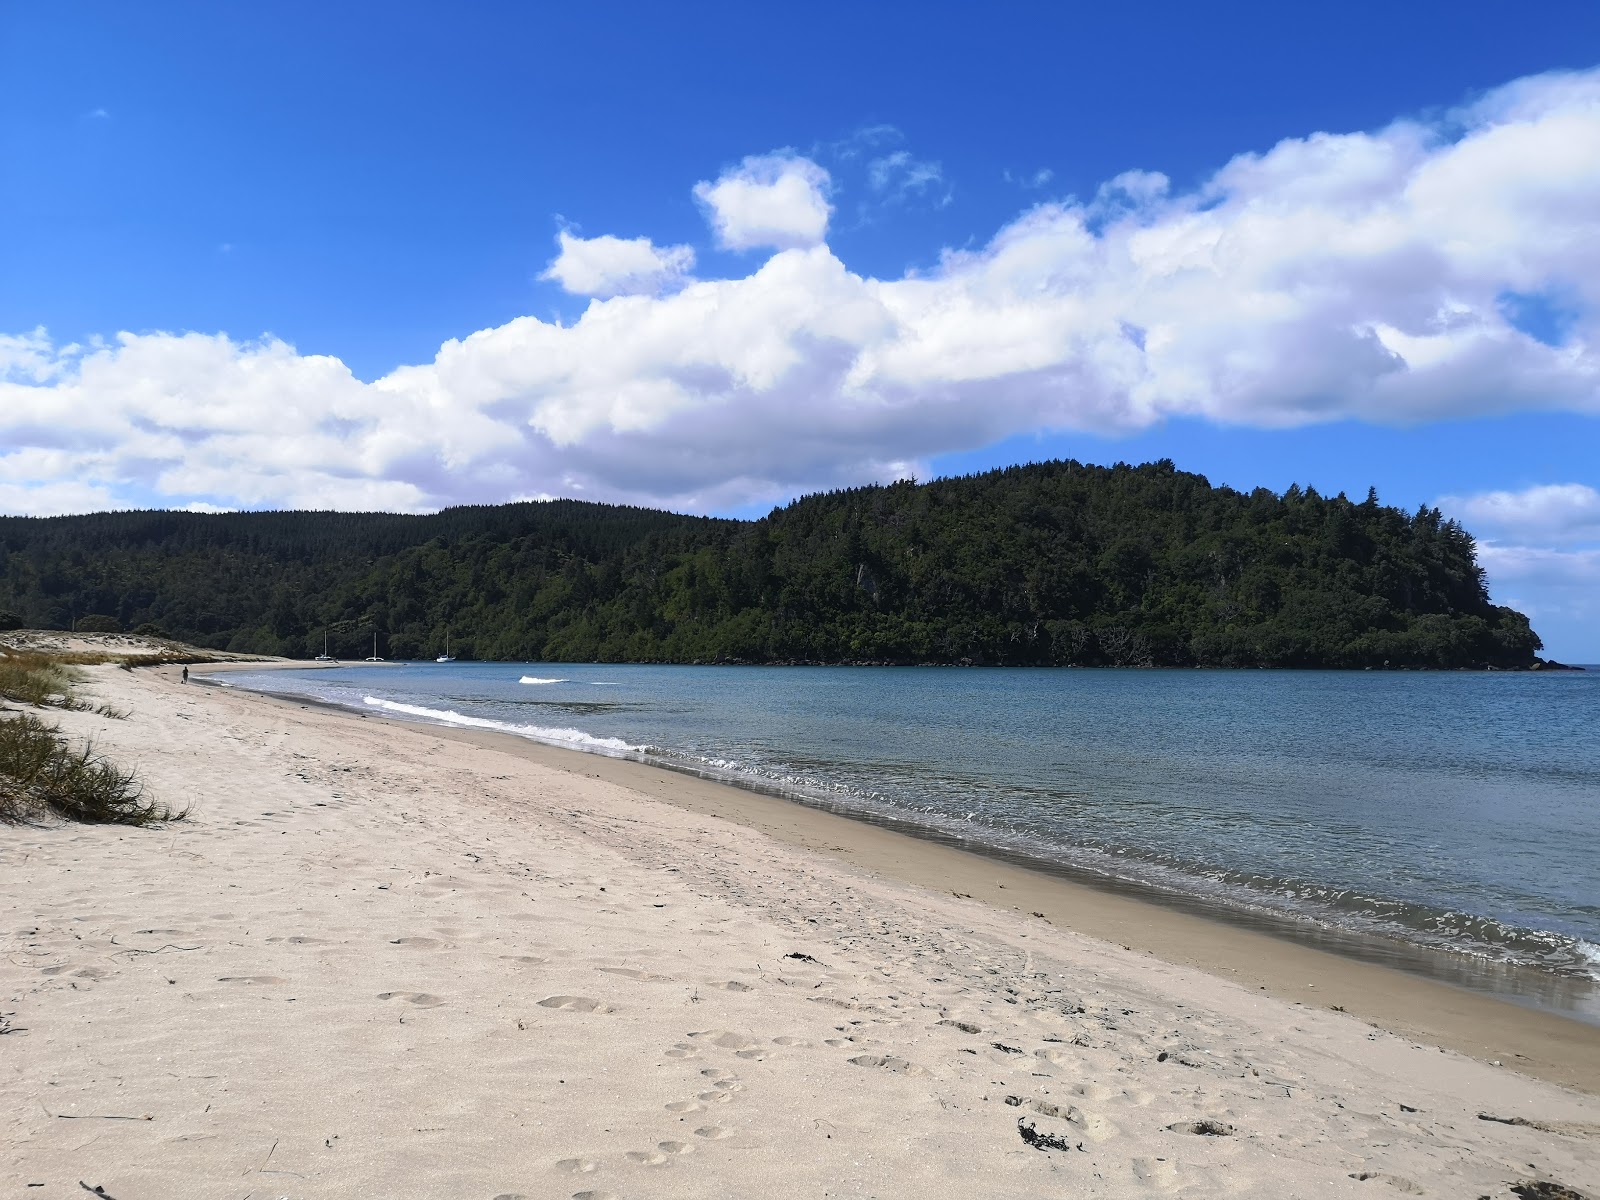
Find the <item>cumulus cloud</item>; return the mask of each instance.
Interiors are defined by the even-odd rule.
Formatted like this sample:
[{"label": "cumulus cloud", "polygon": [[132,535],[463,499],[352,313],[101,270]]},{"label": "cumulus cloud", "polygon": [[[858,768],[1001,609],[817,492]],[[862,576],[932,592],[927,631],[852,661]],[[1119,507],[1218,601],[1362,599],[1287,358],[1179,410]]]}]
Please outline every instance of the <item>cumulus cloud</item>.
[{"label": "cumulus cloud", "polygon": [[767,155],[746,157],[738,166],[723,173],[715,182],[702,181],[695,186],[694,195],[702,204],[721,246],[737,250],[761,248],[792,249],[819,245],[825,237],[832,208],[827,200],[831,182],[828,172],[811,160],[786,151]]},{"label": "cumulus cloud", "polygon": [[[706,510],[781,499],[801,491],[919,472],[931,456],[1037,430],[1136,430],[1175,414],[1267,428],[1346,419],[1399,423],[1546,408],[1600,415],[1600,71],[1524,79],[1431,122],[1403,121],[1374,132],[1312,135],[1232,159],[1195,190],[1177,193],[1157,171],[1128,171],[1085,200],[1042,204],[1022,213],[979,248],[945,252],[935,269],[894,279],[853,273],[827,246],[829,175],[793,152],[751,158],[694,190],[723,246],[775,251],[737,278],[691,279],[688,250],[639,239],[564,237],[548,277],[594,300],[568,324],[524,317],[447,342],[432,360],[362,383],[336,357],[301,355],[283,342],[197,334],[123,334],[104,344],[57,346],[40,330],[0,340],[0,507],[95,506],[130,495],[224,505],[418,509],[531,495],[570,495]],[[1554,345],[1509,323],[1506,293],[1563,295],[1573,316]]]},{"label": "cumulus cloud", "polygon": [[1438,501],[1438,508],[1462,520],[1468,527],[1535,543],[1600,540],[1600,491],[1583,483],[1532,486],[1521,491],[1493,491],[1464,496],[1445,496]]},{"label": "cumulus cloud", "polygon": [[558,234],[559,253],[539,278],[556,282],[569,293],[593,297],[607,297],[629,294],[652,294],[682,281],[692,271],[695,261],[694,249],[686,245],[658,247],[647,237],[624,239],[609,235],[585,239],[564,230]]}]

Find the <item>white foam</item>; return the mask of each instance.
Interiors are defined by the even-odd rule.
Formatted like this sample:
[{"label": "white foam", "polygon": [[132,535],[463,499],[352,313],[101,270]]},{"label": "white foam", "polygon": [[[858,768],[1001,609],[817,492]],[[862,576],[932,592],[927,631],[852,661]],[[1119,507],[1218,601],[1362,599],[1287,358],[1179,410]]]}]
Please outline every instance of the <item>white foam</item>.
[{"label": "white foam", "polygon": [[598,738],[578,729],[542,727],[531,725],[520,725],[466,715],[450,710],[438,710],[366,696],[363,700],[367,705],[391,712],[408,715],[457,726],[493,730],[544,742],[602,753],[616,754],[642,751],[645,747],[635,746],[616,738]]},{"label": "white foam", "polygon": [[525,685],[543,685],[556,684],[570,682],[570,680],[565,678],[545,678],[533,676],[522,676],[519,682]]}]

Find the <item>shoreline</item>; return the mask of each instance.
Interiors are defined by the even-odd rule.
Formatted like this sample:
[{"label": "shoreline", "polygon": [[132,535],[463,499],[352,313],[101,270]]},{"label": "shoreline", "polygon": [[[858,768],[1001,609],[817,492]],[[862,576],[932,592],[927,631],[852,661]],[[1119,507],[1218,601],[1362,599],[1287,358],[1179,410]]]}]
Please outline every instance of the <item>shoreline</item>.
[{"label": "shoreline", "polygon": [[[1190,967],[1294,1004],[1347,1013],[1377,1028],[1506,1066],[1534,1077],[1600,1095],[1600,1022],[1372,960],[1378,938],[1330,935],[1334,950],[1282,932],[1283,921],[1228,920],[1180,897],[1110,880],[1087,880],[1045,864],[1017,862],[991,848],[964,849],[906,822],[902,827],[665,765],[551,745],[508,733],[402,719],[305,698],[231,687],[228,691],[274,705],[313,708],[346,721],[371,720],[505,753],[576,776],[601,780],[702,816],[728,820],[806,852],[819,854],[900,883],[936,890],[1139,952],[1169,964]],[[1393,942],[1394,952],[1442,958],[1443,953]],[[221,664],[222,671],[247,670],[250,664]]]},{"label": "shoreline", "polygon": [[[52,823],[7,827],[0,839],[0,1043],[0,1176],[50,1197],[350,1196],[606,1197],[825,1196],[918,1200],[931,1196],[1372,1200],[1373,1190],[1445,1196],[1592,1195],[1600,1184],[1600,1115],[1585,1029],[1568,1023],[1561,1064],[1509,1058],[1506,1068],[1364,1023],[1349,991],[1384,973],[1324,955],[1327,979],[1303,973],[1308,956],[1230,931],[765,796],[628,762],[224,688],[180,685],[177,666],[133,671],[87,668],[82,689],[105,709],[52,713],[65,735],[96,747],[190,816],[156,830]],[[1468,996],[1470,1019],[1498,1019],[1494,1051],[1541,1027],[1540,1014]],[[1232,975],[1182,964],[1203,957],[1202,933],[1256,955]],[[1413,1015],[1465,995],[1389,972]],[[1301,990],[1286,1000],[1252,982],[1252,971]]]}]

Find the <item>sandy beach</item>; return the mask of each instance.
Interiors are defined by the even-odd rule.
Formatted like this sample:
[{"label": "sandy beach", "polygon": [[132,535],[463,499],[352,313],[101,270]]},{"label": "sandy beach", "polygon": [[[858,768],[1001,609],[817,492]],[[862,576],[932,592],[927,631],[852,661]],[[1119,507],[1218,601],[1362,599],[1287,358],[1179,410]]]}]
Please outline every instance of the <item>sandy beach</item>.
[{"label": "sandy beach", "polygon": [[131,671],[89,669],[84,694],[127,711],[127,719],[62,712],[63,729],[95,740],[191,816],[163,829],[0,827],[0,1179],[6,1195],[156,1197],[638,1197],[1593,1196],[1600,1188],[1600,1030],[686,776],[498,737],[385,721],[177,681],[177,668]]}]

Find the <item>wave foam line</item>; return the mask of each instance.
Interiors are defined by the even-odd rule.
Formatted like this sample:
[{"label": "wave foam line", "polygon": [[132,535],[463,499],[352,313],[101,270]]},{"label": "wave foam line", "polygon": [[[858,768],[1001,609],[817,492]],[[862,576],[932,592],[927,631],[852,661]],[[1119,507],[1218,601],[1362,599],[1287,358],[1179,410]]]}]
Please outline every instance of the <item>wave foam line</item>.
[{"label": "wave foam line", "polygon": [[570,682],[570,679],[560,678],[544,678],[524,675],[519,681],[522,685],[543,685],[556,684]]},{"label": "wave foam line", "polygon": [[366,696],[365,704],[386,711],[418,717],[447,724],[503,732],[545,742],[605,753],[642,752],[646,747],[635,746],[616,738],[598,738],[578,729],[520,725],[462,714],[451,710],[438,710]]}]

